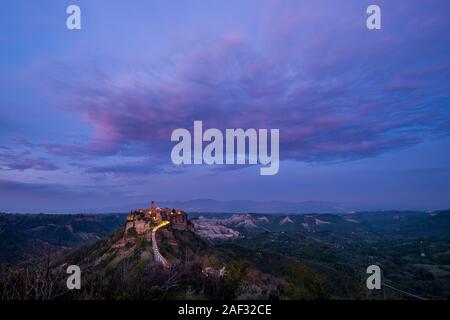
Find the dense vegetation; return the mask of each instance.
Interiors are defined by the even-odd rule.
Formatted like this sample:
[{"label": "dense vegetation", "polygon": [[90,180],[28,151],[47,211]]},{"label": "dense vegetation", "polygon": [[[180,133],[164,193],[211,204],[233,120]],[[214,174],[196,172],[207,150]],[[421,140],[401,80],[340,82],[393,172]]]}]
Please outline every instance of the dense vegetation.
[{"label": "dense vegetation", "polygon": [[[291,215],[289,224],[279,223],[285,215],[264,215],[268,220],[259,219],[261,215],[251,215],[257,221],[265,221],[253,227],[237,226],[242,236],[232,241],[212,242],[198,237],[194,232],[165,229],[157,233],[160,252],[172,263],[171,269],[165,269],[153,259],[150,242],[129,229],[127,235],[123,224],[124,216],[108,215],[71,215],[63,216],[27,215],[2,215],[0,227],[1,253],[3,268],[0,275],[0,299],[383,299],[402,299],[411,297],[392,290],[370,292],[365,286],[367,265],[378,264],[383,270],[385,283],[428,299],[450,299],[450,211],[432,213],[402,212],[362,213],[342,215]],[[69,292],[65,284],[67,277],[64,269],[71,264],[78,264],[83,271],[82,290]],[[28,243],[36,240],[52,245],[57,253],[49,251],[39,259],[10,265],[25,255],[37,257]],[[82,240],[80,234],[96,235]],[[9,236],[18,241],[15,245]]]},{"label": "dense vegetation", "polygon": [[0,214],[0,263],[15,263],[25,261],[33,258],[45,256],[49,254],[53,254],[63,248],[72,247],[91,240],[96,240],[107,236],[121,225],[127,215],[121,214],[99,214],[95,215],[77,214]]}]

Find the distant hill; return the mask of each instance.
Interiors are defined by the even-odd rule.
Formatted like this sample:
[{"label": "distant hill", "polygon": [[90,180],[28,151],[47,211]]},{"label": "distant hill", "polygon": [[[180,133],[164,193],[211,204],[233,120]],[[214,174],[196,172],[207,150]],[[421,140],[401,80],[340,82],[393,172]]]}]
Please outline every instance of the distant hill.
[{"label": "distant hill", "polygon": [[[291,201],[268,201],[236,200],[224,201],[209,199],[198,199],[183,201],[175,201],[152,199],[156,200],[156,204],[161,207],[175,208],[192,213],[199,212],[203,213],[207,212],[212,213],[287,213],[291,214],[314,213],[343,213],[360,212],[391,211],[397,208],[387,208],[381,205],[371,205],[326,201],[303,201],[299,202]],[[127,213],[138,208],[147,208],[151,199],[147,202],[133,203],[125,205],[105,207],[73,208],[69,210],[50,210],[52,211],[38,209],[32,210],[17,210],[0,207],[0,212],[23,213],[44,213],[69,214],[84,213],[88,214],[99,213]],[[431,208],[409,208],[408,210],[424,211],[441,209]]]},{"label": "distant hill", "polygon": [[[384,235],[395,238],[424,238],[450,236],[450,211],[422,212],[391,211],[387,212],[374,212],[339,214],[237,214],[229,213],[193,214],[189,215],[195,222],[199,233],[209,234],[213,238],[235,239],[242,232],[246,233],[277,232],[283,231],[294,232],[304,232],[329,231],[336,235],[367,234],[380,236]],[[86,242],[101,239],[109,235],[124,222],[126,214],[0,214],[0,263],[24,261],[31,258],[54,253],[61,249],[73,247]],[[200,220],[194,218],[202,215],[206,219]],[[176,203],[170,203],[177,209]]]},{"label": "distant hill", "polygon": [[32,258],[45,256],[49,254],[54,254],[61,249],[75,246],[88,241],[98,240],[108,235],[122,224],[126,216],[123,214],[100,214],[96,215],[76,214],[4,214],[0,214],[0,263],[20,262]]},{"label": "distant hill", "polygon": [[[193,220],[198,229],[206,234],[208,230],[212,232],[224,232],[231,236],[233,231],[246,233],[279,232],[306,232],[310,233],[327,231],[335,235],[345,235],[349,236],[359,234],[375,236],[387,236],[391,238],[400,238],[404,239],[411,238],[429,238],[450,236],[450,210],[445,211],[426,212],[408,211],[368,212],[337,214],[322,214],[316,213],[298,214],[221,214],[199,215]],[[216,237],[213,233],[212,238]]]},{"label": "distant hill", "polygon": [[[216,213],[220,212],[239,213],[251,212],[254,213],[309,213],[313,212],[320,213],[336,213],[349,212],[359,210],[368,210],[368,207],[359,206],[348,204],[333,202],[311,201],[299,202],[277,201],[256,201],[244,200],[222,201],[207,199],[196,199],[198,200],[180,201],[158,201],[157,204],[162,207],[177,208],[189,212],[212,212]],[[138,203],[120,207],[112,207],[97,209],[96,212],[127,212],[136,208],[144,208],[148,207],[149,203]]]}]

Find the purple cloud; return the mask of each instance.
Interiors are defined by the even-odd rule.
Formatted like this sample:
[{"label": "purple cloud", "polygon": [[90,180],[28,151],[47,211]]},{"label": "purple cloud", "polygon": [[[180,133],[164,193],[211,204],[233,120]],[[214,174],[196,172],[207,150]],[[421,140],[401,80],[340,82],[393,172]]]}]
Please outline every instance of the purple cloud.
[{"label": "purple cloud", "polygon": [[51,171],[59,169],[59,167],[51,162],[49,159],[43,158],[31,158],[26,156],[30,154],[29,150],[28,152],[23,152],[19,154],[14,154],[10,152],[0,152],[0,170],[17,170],[22,171],[30,169],[45,171]]},{"label": "purple cloud", "polygon": [[[192,37],[175,55],[136,64],[126,61],[104,61],[91,69],[71,70],[71,84],[58,80],[59,89],[66,89],[63,105],[78,116],[93,131],[87,142],[45,143],[41,145],[51,154],[75,159],[111,156],[146,156],[153,167],[170,166],[170,133],[178,127],[191,128],[194,120],[202,120],[206,127],[229,128],[280,128],[281,158],[308,162],[341,161],[370,157],[450,134],[450,76],[449,21],[442,18],[442,6],[449,6],[436,1],[428,7],[425,15],[410,2],[399,4],[384,3],[384,28],[376,33],[365,29],[364,5],[356,1],[345,2],[338,7],[316,2],[269,1],[262,22],[261,32],[255,37],[244,31],[227,33],[217,37]],[[99,172],[134,171],[125,166],[102,166],[85,170],[89,173]],[[411,19],[427,28],[421,32],[413,32],[415,24]],[[430,34],[439,34],[441,39],[429,38]]]},{"label": "purple cloud", "polygon": [[[0,120],[0,190],[2,206],[13,208],[23,204],[34,210],[79,207],[140,202],[148,197],[182,199],[199,197],[308,200],[312,199],[356,201],[391,204],[398,203],[449,204],[447,171],[435,172],[435,168],[446,168],[449,156],[450,108],[450,2],[437,0],[377,1],[382,9],[382,30],[370,31],[365,27],[367,3],[359,0],[340,1],[338,5],[328,1],[306,0],[226,1],[219,4],[202,3],[200,11],[196,5],[165,2],[155,12],[153,3],[143,1],[136,7],[99,0],[82,4],[89,17],[85,31],[69,34],[59,23],[43,26],[35,21],[50,21],[58,7],[51,3],[41,4],[35,20],[28,19],[31,8],[10,2],[8,12],[20,13],[5,22],[8,28],[0,30],[0,40],[9,50],[0,52],[1,113]],[[205,128],[280,128],[282,168],[279,175],[265,179],[248,168],[235,172],[242,166],[172,167],[170,135],[175,128],[192,128],[193,120],[202,120]],[[167,174],[180,173],[175,179]]]}]

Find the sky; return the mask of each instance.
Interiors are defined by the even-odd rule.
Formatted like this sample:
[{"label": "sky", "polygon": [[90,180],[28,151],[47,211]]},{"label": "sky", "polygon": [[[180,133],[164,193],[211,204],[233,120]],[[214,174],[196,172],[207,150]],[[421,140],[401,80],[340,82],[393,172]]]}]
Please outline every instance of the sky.
[{"label": "sky", "polygon": [[[450,208],[450,1],[414,0],[384,1],[344,0],[339,2],[327,0],[301,1],[272,0],[182,1],[94,1],[3,0],[0,15],[0,211],[37,211],[50,212],[112,207],[151,200],[186,200],[197,199],[242,200],[329,201],[373,206],[382,209],[412,209],[429,210]],[[280,128],[280,170],[276,176],[260,176],[258,166],[174,166],[169,155],[175,143],[170,141],[171,132],[178,127],[192,130],[194,120],[202,120],[204,128]],[[66,9],[71,3],[81,7],[82,30],[68,30]],[[366,8],[371,4],[380,5],[382,30],[368,30]]]}]

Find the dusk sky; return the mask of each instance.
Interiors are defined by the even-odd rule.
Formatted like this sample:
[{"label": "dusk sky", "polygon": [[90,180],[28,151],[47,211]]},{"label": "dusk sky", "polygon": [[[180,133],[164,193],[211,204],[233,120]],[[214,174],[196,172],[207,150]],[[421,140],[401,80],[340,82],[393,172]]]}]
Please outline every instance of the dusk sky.
[{"label": "dusk sky", "polygon": [[[57,211],[112,207],[156,200],[187,200],[194,199],[241,200],[332,201],[373,206],[382,209],[450,209],[450,2],[441,0],[355,1],[287,1],[283,0],[171,1],[96,1],[3,0],[0,11],[0,211]],[[174,166],[171,160],[171,132],[178,127],[192,130],[194,120],[202,120],[205,128],[280,128],[280,170],[276,176],[260,176],[258,166]],[[382,30],[368,30],[366,26],[366,7],[377,3],[382,9]],[[79,4],[82,14],[82,30],[66,29],[66,6]]]}]

